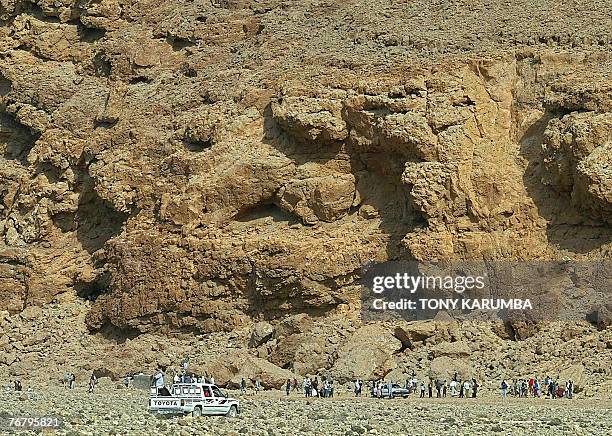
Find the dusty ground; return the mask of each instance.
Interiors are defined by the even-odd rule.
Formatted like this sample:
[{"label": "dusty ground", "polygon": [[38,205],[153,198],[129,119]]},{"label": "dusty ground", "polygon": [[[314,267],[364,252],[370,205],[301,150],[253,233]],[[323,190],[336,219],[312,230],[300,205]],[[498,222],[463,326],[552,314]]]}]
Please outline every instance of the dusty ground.
[{"label": "dusty ground", "polygon": [[[0,0],[0,382],[19,378],[53,384],[68,370],[84,381],[93,372],[119,380],[125,373],[175,366],[190,354],[192,371],[214,373],[219,384],[259,378],[265,386],[278,387],[293,376],[332,374],[335,380],[419,377],[498,379],[547,374],[573,380],[591,395],[588,400],[557,404],[524,402],[506,408],[479,402],[473,405],[400,403],[354,402],[247,403],[240,420],[183,421],[184,434],[205,426],[211,432],[306,433],[308,425],[324,434],[378,430],[386,433],[519,431],[565,432],[607,433],[602,420],[608,410],[593,399],[612,391],[612,298],[595,298],[592,312],[567,325],[539,325],[519,321],[504,325],[444,323],[362,323],[360,317],[362,267],[367,263],[397,260],[612,260],[612,0],[537,1],[477,0],[394,1],[383,0]],[[38,399],[1,403],[0,410],[66,407],[74,428],[98,435],[114,431],[179,433],[179,424],[145,417],[141,398],[116,392],[93,406],[78,393],[49,392]],[[562,305],[594,289],[612,290],[612,267],[600,272],[593,288],[570,274],[553,283]]]},{"label": "dusty ground", "polygon": [[476,399],[435,399],[377,400],[369,398],[355,399],[346,394],[334,399],[303,399],[295,393],[288,401],[278,392],[261,394],[258,398],[248,397],[241,402],[242,413],[236,420],[223,417],[183,418],[157,418],[146,413],[146,391],[111,390],[90,395],[81,388],[74,391],[56,389],[33,393],[30,400],[19,394],[1,394],[0,414],[5,416],[26,415],[63,416],[67,426],[57,434],[91,435],[108,434],[134,435],[145,434],[202,435],[236,435],[241,434],[264,435],[322,434],[335,435],[380,434],[396,435],[417,433],[424,434],[526,434],[553,435],[563,434],[608,435],[612,430],[612,402],[580,399],[562,400],[509,399],[502,403],[492,392],[485,392],[485,397]]}]

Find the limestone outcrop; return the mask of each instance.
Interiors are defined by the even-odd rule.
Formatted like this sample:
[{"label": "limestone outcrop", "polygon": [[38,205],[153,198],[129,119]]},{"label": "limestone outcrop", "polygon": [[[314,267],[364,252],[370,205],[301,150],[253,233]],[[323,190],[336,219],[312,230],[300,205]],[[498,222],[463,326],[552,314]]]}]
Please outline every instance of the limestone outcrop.
[{"label": "limestone outcrop", "polygon": [[[590,1],[555,6],[561,20],[537,2],[456,2],[439,10],[416,2],[211,1],[167,2],[44,0],[2,0],[0,4],[0,316],[11,327],[31,311],[75,305],[63,315],[81,326],[80,334],[100,340],[89,361],[98,353],[133,361],[144,348],[143,367],[155,366],[158,336],[189,341],[198,335],[231,335],[249,354],[234,356],[248,370],[223,372],[227,384],[252,371],[275,387],[290,374],[337,373],[340,379],[380,377],[391,371],[447,374],[455,359],[467,373],[501,374],[466,358],[481,356],[482,341],[536,340],[543,329],[530,320],[515,320],[464,336],[452,319],[423,323],[366,324],[359,319],[363,265],[392,260],[592,260],[612,258],[612,102],[610,18],[608,5]],[[24,331],[0,334],[0,370],[27,372],[43,352]],[[602,301],[585,320],[601,328],[599,333],[580,331],[598,344],[606,343],[610,325],[608,301]],[[122,368],[105,361],[107,371],[117,377]]]}]

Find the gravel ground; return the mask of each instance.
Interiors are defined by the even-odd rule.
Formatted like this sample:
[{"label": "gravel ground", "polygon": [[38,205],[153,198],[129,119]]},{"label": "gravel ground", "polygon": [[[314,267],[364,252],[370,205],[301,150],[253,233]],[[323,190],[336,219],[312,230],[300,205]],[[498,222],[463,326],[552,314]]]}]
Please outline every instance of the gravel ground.
[{"label": "gravel ground", "polygon": [[[304,399],[296,395],[287,399],[277,392],[267,392],[257,397],[247,396],[241,402],[241,415],[235,419],[220,417],[159,417],[148,414],[146,409],[147,391],[127,390],[108,390],[90,394],[82,390],[50,389],[29,394],[5,393],[0,394],[0,416],[62,416],[66,422],[65,427],[56,433],[70,435],[100,435],[104,434],[125,435],[240,435],[290,435],[312,433],[332,435],[385,434],[389,435],[422,434],[560,434],[612,435],[612,403],[608,401],[581,400],[509,399],[505,401],[493,397],[474,399],[431,399],[421,400],[417,398],[386,400],[366,398],[356,399],[348,396],[331,399]],[[0,429],[1,434],[12,433],[4,429]]]}]

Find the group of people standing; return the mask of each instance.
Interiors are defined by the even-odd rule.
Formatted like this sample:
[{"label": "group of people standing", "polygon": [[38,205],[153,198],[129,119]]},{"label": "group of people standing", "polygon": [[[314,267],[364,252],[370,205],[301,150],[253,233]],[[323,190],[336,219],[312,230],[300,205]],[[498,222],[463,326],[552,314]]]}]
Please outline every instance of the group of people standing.
[{"label": "group of people standing", "polygon": [[[404,393],[411,394],[419,393],[419,398],[433,398],[435,393],[435,398],[445,398],[450,394],[451,397],[465,398],[476,398],[480,386],[475,378],[468,380],[459,380],[456,373],[451,381],[437,379],[419,380],[415,377],[411,379],[407,379],[403,385]],[[378,380],[371,383],[371,396],[379,398],[386,396],[398,396],[394,391],[394,386],[401,387],[400,384],[382,380]],[[362,383],[360,379],[354,382],[355,396],[361,396]],[[385,393],[383,396],[383,388]]]},{"label": "group of people standing", "polygon": [[528,379],[514,379],[510,385],[503,379],[501,386],[502,398],[507,398],[508,395],[525,398],[529,397],[538,398],[545,396],[552,399],[559,398],[567,398],[572,399],[574,394],[574,382],[570,379],[565,382],[565,386],[556,379],[552,379],[550,376],[546,376],[544,380],[540,381],[537,375]]},{"label": "group of people standing", "polygon": [[[75,389],[76,385],[76,377],[74,373],[64,373],[63,383],[64,387],[68,389]],[[88,383],[88,392],[93,393],[97,383],[97,379],[96,374],[92,372],[91,376]]]},{"label": "group of people standing", "polygon": [[[242,377],[240,384],[240,391],[241,395],[245,395],[247,391],[247,384],[246,380]],[[254,383],[254,388],[255,394],[258,394],[259,392],[262,388],[261,383],[259,379],[256,379]]]},{"label": "group of people standing", "polygon": [[[328,377],[322,377],[320,384],[318,377],[316,375],[313,380],[308,376],[303,379],[302,386],[305,397],[313,397],[330,398],[334,396],[334,380]],[[293,382],[288,378],[285,388],[287,397],[292,390],[299,390],[297,379],[293,379]]]},{"label": "group of people standing", "polygon": [[76,385],[76,378],[74,374],[75,373],[66,373],[65,375],[64,373],[63,383],[64,387],[68,388],[69,389],[74,389]]},{"label": "group of people standing", "polygon": [[[458,380],[455,376],[450,382],[438,380],[432,381],[431,379],[427,385],[427,391],[429,399],[433,397],[433,391],[435,388],[436,398],[446,398],[449,392],[451,397],[466,398],[477,398],[478,390],[480,386],[475,378],[463,380]],[[425,383],[421,382],[420,387],[421,393],[420,397],[425,398]]]}]

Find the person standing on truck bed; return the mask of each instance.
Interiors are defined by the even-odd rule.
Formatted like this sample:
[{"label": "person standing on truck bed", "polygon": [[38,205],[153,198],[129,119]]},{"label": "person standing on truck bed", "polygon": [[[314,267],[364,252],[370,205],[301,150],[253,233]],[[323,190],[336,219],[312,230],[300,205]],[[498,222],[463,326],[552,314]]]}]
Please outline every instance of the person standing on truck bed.
[{"label": "person standing on truck bed", "polygon": [[161,388],[165,386],[165,383],[164,376],[162,371],[159,367],[153,378],[153,384],[157,389]]}]

